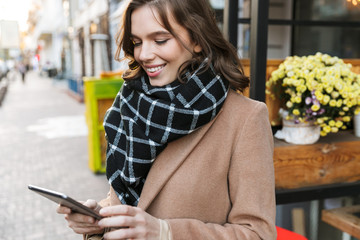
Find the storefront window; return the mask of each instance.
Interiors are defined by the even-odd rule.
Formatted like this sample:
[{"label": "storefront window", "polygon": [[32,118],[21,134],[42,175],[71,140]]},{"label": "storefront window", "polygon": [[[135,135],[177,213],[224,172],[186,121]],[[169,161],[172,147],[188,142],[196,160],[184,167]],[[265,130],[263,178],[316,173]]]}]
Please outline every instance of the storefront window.
[{"label": "storefront window", "polygon": [[319,51],[325,53],[342,58],[360,58],[360,45],[358,39],[360,39],[360,28],[332,27],[315,27],[305,26],[303,27],[295,27],[294,36],[294,54],[302,56],[307,55],[313,54]]},{"label": "storefront window", "polygon": [[345,23],[347,21],[360,21],[360,4],[354,5],[346,0],[296,0],[295,7],[295,20],[322,20],[341,21]]},{"label": "storefront window", "polygon": [[294,41],[293,48],[293,54],[300,55],[306,55],[313,54],[319,51],[343,58],[360,58],[360,46],[358,42],[360,38],[360,5],[354,6],[352,3],[345,0],[297,0],[295,3],[295,20],[304,21],[311,21],[304,25],[294,26],[293,37]]}]

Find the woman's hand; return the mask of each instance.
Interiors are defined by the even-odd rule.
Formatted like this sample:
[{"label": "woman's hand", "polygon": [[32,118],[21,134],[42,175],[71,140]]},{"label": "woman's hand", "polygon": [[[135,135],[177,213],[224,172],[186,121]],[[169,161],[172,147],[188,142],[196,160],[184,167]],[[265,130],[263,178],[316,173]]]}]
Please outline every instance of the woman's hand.
[{"label": "woman's hand", "polygon": [[[90,216],[85,215],[73,212],[72,212],[70,208],[59,205],[57,209],[57,213],[61,214],[65,214],[65,218],[68,222],[68,226],[76,233],[81,234],[100,234],[104,232],[104,229],[98,225],[98,221],[94,218]],[[101,208],[101,206],[94,200],[88,200],[83,204],[86,206],[93,209],[98,212]]]},{"label": "woman's hand", "polygon": [[139,208],[126,205],[117,205],[115,206],[105,207],[100,210],[100,213],[104,218],[99,221],[99,225],[103,228],[108,227],[117,229],[107,233],[104,236],[105,239],[110,239],[114,240],[121,239],[143,239],[149,240],[154,239],[158,240],[160,233],[160,224],[159,219],[152,216]]}]

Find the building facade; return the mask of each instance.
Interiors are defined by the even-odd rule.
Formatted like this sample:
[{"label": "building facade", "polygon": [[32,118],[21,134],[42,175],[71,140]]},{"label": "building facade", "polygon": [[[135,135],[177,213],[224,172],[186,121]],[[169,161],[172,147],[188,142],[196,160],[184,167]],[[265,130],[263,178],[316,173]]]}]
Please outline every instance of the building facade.
[{"label": "building facade", "polygon": [[[43,65],[49,62],[57,68],[75,75],[84,76],[96,76],[102,71],[108,71],[123,68],[124,64],[115,61],[114,57],[117,47],[115,39],[120,27],[122,13],[127,0],[32,0],[38,8],[29,16],[32,23],[32,48],[40,54],[40,64]],[[343,58],[360,58],[360,46],[357,41],[360,37],[360,4],[355,7],[352,1],[344,0],[265,0],[268,4],[268,10],[266,42],[267,51],[264,55],[269,59],[283,59],[290,55],[306,55],[313,54],[319,51]],[[260,3],[264,0],[209,0],[216,13],[219,25],[227,37],[235,39],[236,44],[240,58],[251,58],[250,50],[252,46],[251,37],[252,4]],[[236,16],[232,20],[228,18],[229,6],[235,2],[237,9]]]}]

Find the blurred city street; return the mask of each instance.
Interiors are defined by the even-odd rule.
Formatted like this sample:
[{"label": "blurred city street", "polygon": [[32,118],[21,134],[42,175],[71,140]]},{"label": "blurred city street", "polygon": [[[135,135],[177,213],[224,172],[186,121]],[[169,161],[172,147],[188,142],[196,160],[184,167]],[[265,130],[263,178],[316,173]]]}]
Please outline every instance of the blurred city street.
[{"label": "blurred city street", "polygon": [[94,199],[99,201],[107,195],[108,185],[105,175],[97,175],[91,172],[88,166],[87,129],[85,118],[85,105],[77,101],[66,93],[67,88],[65,80],[55,80],[45,77],[40,77],[37,72],[31,71],[26,76],[26,80],[23,84],[19,75],[9,83],[8,90],[0,109],[0,235],[0,239],[7,240],[50,240],[82,239],[82,236],[73,233],[62,216],[56,213],[57,204],[50,201],[35,193],[28,190],[28,184],[36,185],[65,193],[78,200]]}]

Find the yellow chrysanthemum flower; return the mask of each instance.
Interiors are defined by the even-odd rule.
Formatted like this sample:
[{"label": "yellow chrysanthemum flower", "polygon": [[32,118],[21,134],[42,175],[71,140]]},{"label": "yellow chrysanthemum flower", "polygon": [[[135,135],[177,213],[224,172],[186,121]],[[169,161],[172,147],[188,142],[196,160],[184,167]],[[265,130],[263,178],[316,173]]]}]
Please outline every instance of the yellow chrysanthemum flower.
[{"label": "yellow chrysanthemum flower", "polygon": [[301,85],[296,87],[297,92],[304,93],[307,89],[308,88],[304,85]]},{"label": "yellow chrysanthemum flower", "polygon": [[301,96],[296,96],[295,99],[296,104],[297,103],[301,103],[302,101],[302,100]]},{"label": "yellow chrysanthemum flower", "polygon": [[323,131],[327,133],[330,133],[331,131],[331,127],[327,125],[328,126],[323,127]]},{"label": "yellow chrysanthemum flower", "polygon": [[346,122],[350,122],[351,120],[352,119],[348,116],[344,116],[346,117],[343,117],[343,121]]},{"label": "yellow chrysanthemum flower", "polygon": [[287,101],[286,104],[287,109],[288,108],[292,108],[293,107],[293,103],[291,101]]},{"label": "yellow chrysanthemum flower", "polygon": [[339,81],[338,80],[335,84],[335,88],[338,90],[342,90],[343,88],[343,86],[341,82]]},{"label": "yellow chrysanthemum flower", "polygon": [[340,99],[336,101],[336,107],[340,107],[339,108],[341,107],[343,103],[342,99]]},{"label": "yellow chrysanthemum flower", "polygon": [[325,88],[327,89],[325,89],[328,94],[331,94],[332,90],[333,92],[333,87],[329,86],[327,87]]},{"label": "yellow chrysanthemum flower", "polygon": [[340,92],[334,91],[331,93],[331,97],[334,99],[338,98],[340,94],[338,93]]},{"label": "yellow chrysanthemum flower", "polygon": [[343,122],[339,120],[335,122],[337,123],[334,125],[338,128],[341,128],[343,126]]},{"label": "yellow chrysanthemum flower", "polygon": [[329,104],[331,107],[335,107],[337,103],[337,101],[333,99],[331,100],[330,100]]},{"label": "yellow chrysanthemum flower", "polygon": [[323,101],[323,105],[324,103],[325,105],[329,103],[330,99],[331,99],[329,95],[324,95],[323,99],[322,103]]},{"label": "yellow chrysanthemum flower", "polygon": [[298,109],[294,109],[292,112],[293,115],[298,116],[300,115],[300,111]]},{"label": "yellow chrysanthemum flower", "polygon": [[336,127],[332,127],[331,130],[332,133],[336,133],[340,130]]},{"label": "yellow chrysanthemum flower", "polygon": [[324,120],[321,118],[319,118],[316,120],[318,125],[319,123],[320,125],[324,123]]},{"label": "yellow chrysanthemum flower", "polygon": [[330,124],[328,125],[332,127],[335,126],[336,122],[334,120],[330,120],[328,124]]},{"label": "yellow chrysanthemum flower", "polygon": [[319,110],[320,108],[320,106],[318,105],[312,105],[311,108],[312,111],[315,112]]}]

